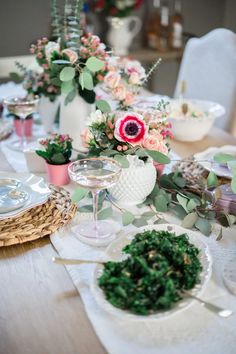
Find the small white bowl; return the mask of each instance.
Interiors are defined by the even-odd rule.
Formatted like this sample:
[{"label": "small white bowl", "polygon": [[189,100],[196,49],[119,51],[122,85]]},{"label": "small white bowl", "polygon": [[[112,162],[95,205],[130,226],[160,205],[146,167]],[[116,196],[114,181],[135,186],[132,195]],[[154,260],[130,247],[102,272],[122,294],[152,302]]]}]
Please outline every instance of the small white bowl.
[{"label": "small white bowl", "polygon": [[209,101],[188,99],[178,100],[170,100],[170,112],[171,110],[171,105],[176,106],[179,102],[179,106],[185,103],[190,106],[189,107],[193,106],[198,108],[198,110],[205,113],[200,117],[193,117],[185,116],[184,114],[174,117],[171,112],[168,119],[172,126],[172,132],[176,140],[183,141],[198,141],[204,138],[210,130],[216,118],[222,117],[225,113],[225,108],[221,105],[217,103]]}]

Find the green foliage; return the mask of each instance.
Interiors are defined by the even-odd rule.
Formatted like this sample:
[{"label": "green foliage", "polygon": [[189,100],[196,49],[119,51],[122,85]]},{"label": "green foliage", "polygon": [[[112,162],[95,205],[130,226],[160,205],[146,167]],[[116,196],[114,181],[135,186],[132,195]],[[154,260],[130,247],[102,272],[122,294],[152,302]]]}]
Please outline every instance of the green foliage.
[{"label": "green foliage", "polygon": [[85,198],[88,194],[88,190],[84,188],[80,187],[78,187],[74,192],[72,196],[72,198],[71,198],[74,203],[78,203],[81,200]]},{"label": "green foliage", "polygon": [[75,76],[75,69],[72,67],[64,67],[60,73],[60,80],[64,82],[72,81]]},{"label": "green foliage", "polygon": [[129,166],[129,161],[128,161],[126,156],[120,155],[118,154],[114,156],[114,159],[124,168],[128,168]]},{"label": "green foliage", "polygon": [[218,186],[218,179],[216,175],[213,171],[211,171],[208,176],[207,180],[207,184],[209,188],[213,188]]},{"label": "green foliage", "polygon": [[235,160],[235,156],[234,156],[230,154],[222,153],[218,153],[214,155],[214,160],[220,164],[226,164],[230,161],[234,161]]},{"label": "green foliage", "polygon": [[103,61],[100,60],[95,57],[90,57],[86,62],[85,64],[88,69],[92,72],[94,72],[94,73],[102,70],[104,66],[104,65]]},{"label": "green foliage", "polygon": [[96,100],[96,105],[97,109],[104,113],[110,113],[111,111],[111,107],[109,103],[107,101],[103,100]]},{"label": "green foliage", "polygon": [[150,150],[145,150],[148,155],[156,162],[160,163],[161,164],[169,164],[170,162],[170,158],[166,155],[165,155],[162,153],[158,151]]}]

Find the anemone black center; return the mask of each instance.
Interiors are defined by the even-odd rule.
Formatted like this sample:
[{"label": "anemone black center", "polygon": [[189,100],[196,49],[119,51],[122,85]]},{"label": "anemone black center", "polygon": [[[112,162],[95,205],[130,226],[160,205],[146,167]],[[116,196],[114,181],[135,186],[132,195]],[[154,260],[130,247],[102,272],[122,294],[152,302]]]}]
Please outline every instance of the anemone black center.
[{"label": "anemone black center", "polygon": [[125,131],[127,135],[132,136],[138,135],[137,134],[139,130],[139,128],[137,124],[133,122],[129,122],[125,127]]}]

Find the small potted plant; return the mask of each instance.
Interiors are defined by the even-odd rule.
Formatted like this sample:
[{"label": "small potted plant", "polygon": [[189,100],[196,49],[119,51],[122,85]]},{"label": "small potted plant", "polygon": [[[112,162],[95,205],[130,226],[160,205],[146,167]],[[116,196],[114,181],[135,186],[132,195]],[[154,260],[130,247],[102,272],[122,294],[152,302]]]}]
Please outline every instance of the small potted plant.
[{"label": "small potted plant", "polygon": [[45,159],[46,163],[46,168],[48,176],[48,181],[53,184],[59,186],[68,184],[70,180],[68,173],[68,165],[70,164],[70,160],[72,152],[72,139],[67,135],[53,134],[48,138],[40,141],[40,143],[44,148],[44,150],[36,150],[36,153],[41,157]]}]

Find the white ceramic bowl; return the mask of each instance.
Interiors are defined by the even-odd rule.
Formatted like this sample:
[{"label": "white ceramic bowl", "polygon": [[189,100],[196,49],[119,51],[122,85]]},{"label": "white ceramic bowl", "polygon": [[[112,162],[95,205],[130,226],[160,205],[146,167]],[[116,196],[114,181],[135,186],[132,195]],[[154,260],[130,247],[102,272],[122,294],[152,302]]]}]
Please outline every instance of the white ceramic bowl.
[{"label": "white ceramic bowl", "polygon": [[[189,107],[193,106],[198,107],[198,110],[205,113],[200,117],[186,117],[184,114],[174,118],[173,113],[170,113],[168,120],[172,126],[172,132],[176,140],[183,141],[198,141],[204,138],[210,130],[216,118],[222,117],[225,113],[225,108],[221,105],[217,103],[209,101],[201,100],[188,99],[184,99],[183,102],[189,105]],[[170,106],[175,105],[181,101],[177,100],[170,100]]]}]

